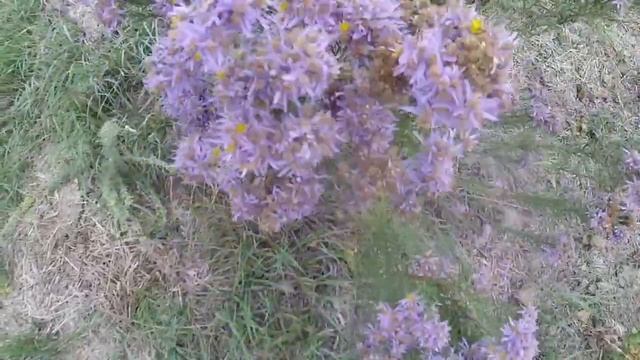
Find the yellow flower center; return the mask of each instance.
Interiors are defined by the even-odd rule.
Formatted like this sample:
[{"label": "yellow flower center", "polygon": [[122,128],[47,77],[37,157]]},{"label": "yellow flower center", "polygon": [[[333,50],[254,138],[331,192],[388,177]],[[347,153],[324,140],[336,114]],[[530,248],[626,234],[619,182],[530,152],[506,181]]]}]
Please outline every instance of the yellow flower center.
[{"label": "yellow flower center", "polygon": [[236,143],[234,142],[230,142],[232,143],[228,144],[225,150],[229,153],[232,153],[236,151],[237,147]]},{"label": "yellow flower center", "polygon": [[283,1],[280,5],[279,8],[280,12],[286,12],[289,8],[289,3],[287,1]]},{"label": "yellow flower center", "polygon": [[220,158],[222,154],[222,150],[218,147],[215,147],[211,152],[211,156],[215,159],[216,159]]},{"label": "yellow flower center", "polygon": [[235,131],[236,134],[242,134],[246,133],[248,129],[248,125],[244,123],[238,123],[235,127],[234,131]]},{"label": "yellow flower center", "polygon": [[339,30],[343,33],[347,33],[349,32],[351,28],[351,24],[349,22],[343,21],[339,26]]},{"label": "yellow flower center", "polygon": [[483,32],[484,30],[484,24],[482,20],[483,19],[475,18],[477,19],[473,19],[471,23],[470,30],[473,34],[479,34]]},{"label": "yellow flower center", "polygon": [[181,22],[181,18],[178,16],[172,16],[170,20],[170,27],[175,29],[179,24]]},{"label": "yellow flower center", "polygon": [[217,80],[222,81],[226,79],[227,77],[227,75],[225,71],[219,71],[217,72],[216,72],[215,76]]},{"label": "yellow flower center", "polygon": [[201,52],[197,51],[196,52],[194,55],[194,61],[198,62],[202,61],[202,56]]}]

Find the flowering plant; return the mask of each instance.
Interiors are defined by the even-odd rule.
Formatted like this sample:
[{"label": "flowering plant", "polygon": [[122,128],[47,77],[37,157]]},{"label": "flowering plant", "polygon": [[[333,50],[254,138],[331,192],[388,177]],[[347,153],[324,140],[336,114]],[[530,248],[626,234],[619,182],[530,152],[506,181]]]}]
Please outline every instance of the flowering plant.
[{"label": "flowering plant", "polygon": [[[475,144],[484,123],[498,121],[500,114],[509,109],[514,96],[510,76],[515,36],[499,26],[492,26],[460,1],[425,6],[396,0],[284,0],[194,0],[187,3],[159,4],[158,10],[167,14],[171,25],[166,35],[160,38],[148,62],[147,87],[161,94],[164,112],[177,121],[183,135],[176,153],[176,167],[191,181],[216,185],[228,195],[235,220],[255,220],[265,229],[275,231],[283,225],[312,214],[330,184],[336,187],[347,209],[363,210],[381,195],[388,196],[400,210],[419,211],[424,196],[436,196],[453,188],[457,160]],[[401,119],[411,118],[419,150],[414,155],[398,147],[397,130]]]},{"label": "flowering plant", "polygon": [[426,308],[423,299],[415,294],[410,294],[405,298],[400,300],[397,306],[392,307],[387,304],[379,304],[376,324],[369,324],[365,333],[365,338],[359,347],[360,351],[365,359],[402,359],[413,352],[418,352],[431,360],[460,359],[468,359],[533,360],[538,353],[538,342],[536,338],[538,311],[532,306],[524,307],[519,313],[521,317],[517,320],[511,320],[502,327],[502,335],[500,339],[486,338],[470,345],[464,341],[456,347],[450,344],[450,328],[446,320],[441,320],[436,308]]}]

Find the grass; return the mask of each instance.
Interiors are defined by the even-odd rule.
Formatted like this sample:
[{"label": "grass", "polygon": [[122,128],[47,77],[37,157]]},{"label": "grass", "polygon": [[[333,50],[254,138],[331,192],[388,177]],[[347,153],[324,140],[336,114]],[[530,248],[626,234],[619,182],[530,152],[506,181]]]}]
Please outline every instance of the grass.
[{"label": "grass", "polygon": [[507,318],[515,315],[515,309],[508,306],[498,308],[485,298],[476,295],[472,289],[470,269],[464,268],[459,278],[454,283],[411,278],[407,276],[407,268],[410,261],[414,256],[429,251],[446,256],[458,257],[461,262],[465,264],[464,254],[450,232],[439,227],[437,223],[422,224],[418,226],[395,219],[388,208],[383,207],[372,212],[364,221],[362,228],[367,230],[359,240],[354,275],[357,286],[358,304],[364,313],[370,312],[378,303],[383,302],[394,304],[411,293],[418,293],[428,304],[439,304],[441,316],[448,321],[452,328],[452,338],[454,342],[466,339],[471,342],[479,340],[486,336],[495,336],[499,334],[500,327]]},{"label": "grass", "polygon": [[35,335],[27,334],[25,335],[15,335],[8,341],[0,344],[0,358],[10,360],[24,360],[28,359],[39,360],[44,360],[51,359],[62,352],[64,348],[64,342],[53,338],[45,338]]},{"label": "grass", "polygon": [[[103,343],[102,358],[215,359],[330,359],[357,358],[354,349],[378,302],[393,303],[413,291],[439,307],[442,317],[450,322],[454,340],[499,336],[503,322],[516,315],[523,289],[532,289],[540,310],[540,339],[543,359],[591,358],[614,353],[603,340],[621,339],[620,347],[631,354],[636,340],[633,300],[636,271],[630,267],[630,249],[600,249],[588,224],[592,210],[605,206],[603,198],[620,192],[626,180],[622,173],[623,148],[637,148],[640,142],[626,113],[635,111],[632,95],[624,91],[638,73],[632,66],[621,76],[602,57],[586,55],[573,37],[574,32],[595,31],[593,52],[602,44],[614,47],[621,58],[630,59],[602,2],[589,2],[578,10],[573,2],[489,2],[486,12],[506,18],[523,36],[518,69],[529,70],[522,59],[537,58],[543,74],[566,111],[582,111],[569,119],[562,134],[547,134],[533,126],[525,105],[488,131],[479,148],[462,162],[458,191],[434,201],[425,213],[414,219],[400,219],[383,205],[351,222],[339,221],[325,213],[271,237],[231,221],[223,198],[213,190],[182,184],[170,164],[174,139],[172,122],[162,116],[156,100],[143,91],[144,63],[163,24],[152,17],[144,1],[128,2],[127,24],[114,36],[88,35],[86,30],[35,0],[0,0],[0,238],[5,261],[0,268],[0,301],[7,302],[0,315],[18,313],[33,323],[0,333],[0,359],[61,359]],[[405,267],[414,256],[428,251],[457,258],[462,271],[454,282],[436,282],[409,278]],[[515,269],[508,294],[495,286],[488,295],[473,289],[473,276],[479,265],[498,261],[511,256]],[[565,269],[550,269],[536,263],[543,246],[555,244],[559,233],[568,234],[574,247]],[[582,81],[590,93],[604,86],[613,102],[581,109],[565,86]],[[58,294],[66,295],[79,309],[53,307]],[[100,329],[121,335],[113,343],[95,334]],[[108,321],[97,326],[90,322],[97,314]],[[542,23],[522,23],[524,13]],[[595,79],[611,72],[620,80]],[[89,342],[68,341],[72,333]],[[15,300],[32,299],[30,305]]]}]

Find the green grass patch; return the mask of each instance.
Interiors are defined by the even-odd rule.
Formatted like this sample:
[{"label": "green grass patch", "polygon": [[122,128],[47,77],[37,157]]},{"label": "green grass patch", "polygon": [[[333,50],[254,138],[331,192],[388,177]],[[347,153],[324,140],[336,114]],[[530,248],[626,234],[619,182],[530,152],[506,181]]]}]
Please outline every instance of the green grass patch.
[{"label": "green grass patch", "polygon": [[[421,296],[428,305],[437,305],[442,318],[447,320],[451,328],[452,344],[464,339],[473,342],[487,336],[496,336],[507,317],[515,314],[515,308],[509,305],[496,306],[491,300],[475,294],[471,285],[471,271],[460,251],[459,246],[446,227],[440,227],[437,221],[426,220],[420,223],[401,221],[386,206],[380,206],[365,217],[361,225],[362,237],[358,243],[355,263],[354,276],[358,297],[358,306],[362,308],[363,322],[375,322],[374,307],[382,301],[393,305],[410,293],[415,293]],[[452,256],[458,260],[461,271],[459,277],[444,281],[416,279],[409,276],[408,269],[410,262],[415,256],[424,254],[428,250],[443,256]]]},{"label": "green grass patch", "polygon": [[339,358],[350,345],[345,339],[347,308],[349,301],[349,282],[339,256],[341,252],[340,234],[321,229],[306,235],[279,239],[266,243],[255,237],[243,237],[238,245],[237,270],[232,292],[218,318],[224,334],[221,349],[229,358],[267,358],[277,353],[279,358],[294,359]]},{"label": "green grass patch", "polygon": [[13,30],[0,32],[0,64],[2,84],[13,87],[6,92],[10,106],[0,114],[0,142],[2,149],[0,156],[0,186],[7,195],[0,198],[0,219],[6,218],[20,202],[24,194],[25,179],[46,148],[50,179],[49,190],[53,190],[73,179],[77,179],[86,193],[98,191],[108,208],[120,219],[130,216],[136,193],[153,191],[153,184],[171,168],[164,162],[171,156],[168,135],[172,127],[170,121],[153,113],[154,102],[145,97],[142,83],[144,75],[143,60],[150,53],[157,29],[156,23],[146,7],[129,6],[133,14],[119,36],[88,43],[84,39],[82,31],[69,20],[45,13],[37,1],[3,1],[6,5],[0,12],[0,21]]},{"label": "green grass patch", "polygon": [[63,354],[68,345],[68,341],[51,337],[43,337],[31,334],[13,335],[10,339],[0,340],[0,359],[11,360],[44,360],[55,359],[57,355]]}]

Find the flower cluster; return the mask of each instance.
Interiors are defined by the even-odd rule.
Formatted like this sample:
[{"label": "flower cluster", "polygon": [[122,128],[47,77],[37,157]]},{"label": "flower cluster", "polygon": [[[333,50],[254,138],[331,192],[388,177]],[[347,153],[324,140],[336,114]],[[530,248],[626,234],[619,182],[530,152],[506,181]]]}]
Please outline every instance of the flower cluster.
[{"label": "flower cluster", "polygon": [[[419,210],[423,198],[453,190],[457,160],[474,145],[485,122],[497,121],[514,97],[510,76],[514,36],[501,27],[493,27],[459,0],[409,10],[397,0],[280,1],[272,0],[197,0],[189,1],[156,1],[156,10],[166,16],[171,28],[158,42],[148,62],[147,87],[161,95],[164,113],[177,120],[183,137],[176,154],[176,165],[188,179],[215,185],[228,194],[235,219],[257,221],[264,229],[277,230],[283,225],[311,214],[330,184],[337,188],[346,208],[361,211],[381,196],[389,196],[397,207],[409,211]],[[417,154],[408,154],[395,142],[400,118],[409,119],[415,124],[414,135],[421,144]]]},{"label": "flower cluster", "polygon": [[517,321],[511,320],[502,327],[502,335],[500,339],[485,338],[473,344],[469,344],[464,340],[456,347],[450,345],[450,328],[447,321],[440,320],[438,312],[434,309],[427,311],[420,297],[415,294],[411,294],[400,301],[394,309],[387,304],[382,304],[378,307],[377,322],[373,324],[369,324],[365,332],[365,340],[360,344],[359,349],[364,359],[401,359],[406,358],[412,354],[419,353],[429,360],[460,359],[486,360],[491,359],[516,360],[533,360],[538,353],[538,342],[536,338],[537,326],[537,310],[532,306],[525,307],[519,312],[520,317]]},{"label": "flower cluster", "polygon": [[440,320],[437,311],[426,311],[421,299],[414,294],[410,294],[394,308],[386,304],[380,304],[377,319],[377,324],[369,326],[366,332],[366,340],[359,346],[365,358],[372,358],[376,355],[384,354],[392,359],[401,359],[412,351],[417,350],[424,354],[436,354],[448,346],[450,329],[448,323]]},{"label": "flower cluster", "polygon": [[538,353],[538,342],[536,338],[537,324],[537,311],[533,306],[528,306],[520,311],[521,318],[516,321],[512,320],[502,328],[502,337],[499,343],[495,346],[488,346],[489,352],[493,358],[509,360],[528,360],[533,359]]}]

